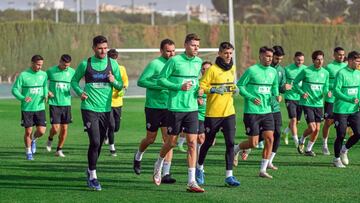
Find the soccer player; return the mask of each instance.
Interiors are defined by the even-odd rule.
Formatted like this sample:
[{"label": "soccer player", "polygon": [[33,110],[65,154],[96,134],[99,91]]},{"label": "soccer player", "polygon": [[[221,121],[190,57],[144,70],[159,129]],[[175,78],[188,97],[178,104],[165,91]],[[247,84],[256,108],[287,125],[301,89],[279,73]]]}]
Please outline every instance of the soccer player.
[{"label": "soccer player", "polygon": [[[112,96],[112,91],[113,87],[118,90],[122,89],[123,85],[118,64],[116,61],[107,56],[108,42],[104,36],[99,35],[93,38],[93,45],[92,47],[94,55],[80,62],[72,79],[71,84],[72,87],[82,100],[81,105],[81,110],[84,128],[88,135],[89,139],[88,157],[87,182],[89,188],[97,191],[101,190],[101,186],[97,178],[96,169],[97,160],[98,160],[103,142],[106,136],[110,120],[110,116]],[[79,81],[85,76],[85,86],[83,90],[79,85]]]},{"label": "soccer player", "polygon": [[[337,135],[334,145],[334,149],[335,157],[333,163],[335,167],[343,168],[350,163],[347,156],[348,151],[353,145],[357,143],[360,137],[360,118],[359,105],[360,93],[359,89],[360,85],[360,71],[356,70],[360,63],[360,53],[353,51],[348,54],[348,66],[338,71],[334,82],[333,93],[335,97],[334,106],[333,113],[334,111],[334,118]],[[342,145],[344,139],[346,134],[346,130],[349,125],[353,131],[353,135],[349,138],[345,145]]]},{"label": "soccer player", "polygon": [[301,118],[302,111],[302,107],[299,103],[300,99],[300,95],[294,90],[293,82],[295,78],[302,70],[306,68],[306,67],[307,66],[303,65],[304,61],[304,55],[303,53],[299,51],[295,53],[294,58],[293,57],[294,62],[286,67],[285,70],[286,83],[285,84],[285,95],[284,93],[286,108],[287,108],[288,116],[290,120],[288,127],[284,130],[285,138],[285,144],[288,144],[288,131],[291,131],[292,137],[296,147],[298,146],[298,132],[297,125]]},{"label": "soccer player", "polygon": [[[120,74],[123,82],[123,89],[120,91],[113,88],[112,97],[111,111],[110,116],[110,120],[109,129],[107,135],[110,153],[111,156],[117,156],[115,146],[115,141],[114,137],[115,133],[119,131],[121,119],[123,102],[123,97],[126,91],[129,84],[128,80],[128,76],[125,67],[121,65],[119,65]],[[108,54],[108,57],[113,58],[111,59],[117,60],[118,56],[118,52],[114,49],[110,49],[107,54]],[[105,142],[106,144],[106,139]]]},{"label": "soccer player", "polygon": [[271,107],[271,97],[275,96],[277,101],[281,102],[281,96],[279,96],[278,81],[278,74],[276,70],[270,66],[272,62],[273,54],[273,50],[265,46],[259,49],[259,56],[260,62],[248,68],[237,83],[241,95],[245,98],[244,105],[244,115],[243,119],[248,137],[248,140],[236,145],[233,152],[236,154],[241,150],[253,148],[258,144],[260,132],[261,132],[265,142],[265,146],[263,150],[262,158],[259,176],[265,178],[272,178],[272,176],[266,172],[272,151],[274,128],[274,120]]},{"label": "soccer player", "polygon": [[46,148],[48,152],[50,152],[53,139],[54,136],[59,133],[59,139],[55,155],[61,157],[65,157],[65,156],[62,150],[68,133],[68,124],[72,122],[71,109],[71,99],[70,84],[71,80],[75,73],[75,70],[70,67],[72,59],[70,55],[65,54],[60,57],[59,64],[50,68],[46,72],[48,77],[49,83],[49,90],[48,95],[49,99],[50,121],[52,126],[49,135]]},{"label": "soccer player", "polygon": [[196,171],[196,177],[198,184],[204,184],[204,162],[209,149],[212,145],[217,132],[222,128],[224,136],[226,147],[225,162],[226,160],[226,171],[225,184],[228,186],[239,186],[240,183],[233,175],[234,144],[234,140],[236,129],[236,122],[235,111],[233,103],[233,92],[235,88],[235,79],[236,69],[233,63],[232,56],[234,49],[233,45],[228,42],[222,42],[219,47],[218,56],[216,59],[215,64],[210,67],[201,78],[200,85],[201,89],[203,89],[207,95],[206,115],[204,124],[205,130],[205,143],[201,146]]},{"label": "soccer player", "polygon": [[[333,107],[334,101],[335,99],[333,94],[331,97],[325,97],[324,112],[324,118],[325,120],[324,125],[322,130],[323,138],[323,144],[322,151],[324,155],[330,155],[330,151],[329,151],[327,142],[329,134],[330,126],[334,123],[333,116]],[[343,68],[347,66],[347,65],[344,61],[345,55],[345,51],[344,49],[340,47],[336,47],[333,54],[334,60],[332,63],[328,64],[325,68],[329,73],[329,90],[332,94],[335,77],[338,71]]]},{"label": "soccer player", "polygon": [[[140,175],[141,171],[141,161],[145,151],[149,145],[155,142],[159,127],[161,129],[162,137],[164,143],[168,136],[167,134],[168,118],[169,114],[168,107],[168,101],[169,93],[167,89],[157,84],[157,80],[159,79],[159,75],[168,60],[175,55],[175,43],[169,39],[163,39],[160,44],[160,49],[161,55],[153,60],[148,64],[139,78],[138,83],[137,81],[138,86],[146,88],[145,116],[146,118],[146,137],[141,140],[139,147],[134,157],[133,169],[136,174]],[[177,181],[171,177],[170,171],[173,152],[171,150],[166,154],[163,166],[162,182],[171,184]]]},{"label": "soccer player", "polygon": [[[20,73],[13,85],[12,89],[12,93],[17,99],[21,101],[21,126],[25,127],[24,140],[26,151],[26,160],[33,160],[33,156],[36,152],[36,140],[40,137],[45,134],[46,128],[45,103],[48,93],[47,81],[47,77],[46,72],[41,70],[44,60],[42,56],[38,55],[34,55],[31,59],[31,67]],[[36,130],[32,138],[33,126],[36,126]]]},{"label": "soccer player", "polygon": [[[318,134],[320,130],[320,125],[323,118],[323,103],[324,97],[327,93],[327,96],[331,96],[331,92],[328,92],[329,88],[329,73],[322,67],[324,58],[324,54],[321,50],[317,50],[312,53],[313,64],[307,68],[303,69],[296,77],[293,83],[296,91],[301,95],[300,102],[299,102],[302,107],[304,112],[304,116],[307,123],[307,129],[305,129],[301,138],[299,141],[298,152],[307,156],[316,156],[316,154],[311,150],[317,138]],[[308,135],[312,135],[311,136],[304,154],[304,147],[305,139]],[[300,87],[300,81],[303,84]]]},{"label": "soccer player", "polygon": [[[275,96],[272,96],[271,101],[272,114],[274,119],[274,138],[271,156],[270,157],[269,162],[267,167],[271,169],[276,170],[279,168],[275,166],[273,164],[273,159],[275,158],[278,148],[280,144],[281,131],[282,123],[282,118],[280,108],[280,103],[277,101]],[[285,91],[285,82],[286,84],[285,72],[284,68],[280,65],[284,57],[285,53],[282,47],[280,46],[273,46],[274,54],[273,53],[273,58],[271,66],[272,67],[276,70],[278,77],[278,83],[279,93],[284,93]]]},{"label": "soccer player", "polygon": [[[200,149],[205,140],[205,130],[204,123],[206,111],[207,96],[202,91],[202,96],[199,95],[198,98],[198,117],[199,123],[198,130],[197,149],[197,154],[199,157]],[[205,73],[212,65],[213,64],[209,61],[204,61],[201,66],[201,74],[203,77]]]},{"label": "soccer player", "polygon": [[198,82],[202,61],[197,55],[200,43],[200,38],[195,34],[188,34],[184,42],[185,52],[169,59],[159,76],[158,84],[168,89],[169,93],[168,108],[170,112],[169,117],[168,135],[166,140],[160,151],[160,153],[154,167],[154,173],[153,180],[156,185],[160,185],[161,181],[161,172],[166,154],[174,147],[176,147],[176,141],[179,133],[182,131],[186,134],[188,149],[188,183],[187,191],[192,192],[204,192],[203,188],[199,187],[195,179],[195,172],[197,155],[196,151],[198,127],[198,107],[197,100],[199,83]]}]

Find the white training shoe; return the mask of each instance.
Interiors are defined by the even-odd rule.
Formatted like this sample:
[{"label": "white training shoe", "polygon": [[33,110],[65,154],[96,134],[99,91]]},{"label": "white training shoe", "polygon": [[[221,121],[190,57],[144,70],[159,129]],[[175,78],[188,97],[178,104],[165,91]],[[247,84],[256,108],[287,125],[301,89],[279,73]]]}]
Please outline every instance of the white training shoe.
[{"label": "white training shoe", "polygon": [[58,150],[60,151],[56,151],[55,156],[62,157],[67,157],[63,154],[62,150]]},{"label": "white training shoe", "polygon": [[345,164],[344,166],[341,160],[339,159],[334,158],[333,163],[334,167],[341,168],[346,168]]},{"label": "white training shoe", "polygon": [[236,166],[234,167],[238,166],[238,159],[240,151],[236,152],[235,151],[234,149],[234,155],[233,166]]},{"label": "white training shoe", "polygon": [[109,140],[107,136],[104,140],[104,144],[108,145],[109,144]]},{"label": "white training shoe", "polygon": [[154,170],[153,181],[158,187],[161,183],[161,168],[157,168],[155,165]]},{"label": "white training shoe", "polygon": [[259,177],[271,179],[273,178],[271,175],[266,172],[260,172],[259,175]]},{"label": "white training shoe", "polygon": [[47,142],[46,149],[48,152],[51,152],[52,146],[51,148],[52,144],[52,141],[48,140]]},{"label": "white training shoe", "polygon": [[326,155],[330,155],[330,151],[329,151],[328,147],[323,146],[322,149],[323,154]]},{"label": "white training shoe", "polygon": [[347,151],[345,152],[341,151],[340,153],[340,157],[341,161],[344,165],[348,165],[349,164],[349,160],[347,155]]}]

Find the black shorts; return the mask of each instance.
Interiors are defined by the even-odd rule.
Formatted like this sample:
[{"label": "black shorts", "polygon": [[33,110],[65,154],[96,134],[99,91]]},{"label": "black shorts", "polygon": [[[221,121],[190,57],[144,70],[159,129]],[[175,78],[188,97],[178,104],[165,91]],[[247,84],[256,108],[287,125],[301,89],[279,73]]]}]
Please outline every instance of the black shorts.
[{"label": "black shorts", "polygon": [[274,131],[275,128],[274,124],[274,120],[272,112],[267,114],[244,114],[243,121],[245,125],[246,130],[246,134],[249,136],[253,136],[260,135],[260,132],[267,131]]},{"label": "black shorts", "polygon": [[149,108],[145,107],[146,126],[146,129],[151,132],[157,132],[160,127],[168,127],[169,113],[170,112],[166,109],[161,109]]},{"label": "black shorts", "polygon": [[349,114],[340,114],[334,113],[334,127],[336,128],[337,132],[337,134],[341,134],[345,135],[347,127],[351,127],[352,130],[355,135],[360,135],[360,112],[355,112],[357,113]]},{"label": "black shorts", "polygon": [[90,135],[97,135],[102,134],[106,135],[107,130],[108,131],[110,120],[110,112],[96,112],[88,110],[84,110],[82,109],[81,111],[84,128],[84,131],[88,133]]},{"label": "black shorts", "polygon": [[110,122],[109,129],[115,131],[113,132],[118,132],[120,128],[120,124],[122,117],[122,108],[121,106],[119,107],[113,107],[111,108],[110,117]]},{"label": "black shorts", "polygon": [[204,121],[200,120],[197,122],[199,123],[198,130],[198,134],[202,134],[205,133]]},{"label": "black shorts", "polygon": [[71,106],[57,106],[51,105],[49,106],[50,114],[50,123],[53,124],[67,124],[72,123]]},{"label": "black shorts", "polygon": [[189,134],[197,134],[198,132],[198,125],[199,127],[198,120],[198,111],[188,112],[175,112],[169,111],[169,119],[168,134],[171,135],[177,135],[181,132],[183,132]]},{"label": "black shorts", "polygon": [[220,129],[223,133],[226,132],[235,135],[236,129],[236,119],[235,115],[229,115],[231,116],[223,117],[206,117],[205,120],[204,125],[206,130],[206,134],[216,134]]},{"label": "black shorts", "polygon": [[324,107],[324,119],[333,119],[333,103],[325,102]]},{"label": "black shorts", "polygon": [[323,109],[320,107],[313,107],[303,106],[304,114],[305,119],[307,123],[315,122],[318,123],[322,122],[323,118]]},{"label": "black shorts", "polygon": [[42,126],[46,127],[46,119],[45,110],[40,110],[42,111],[22,111],[21,114],[21,126],[27,128],[35,126]]},{"label": "black shorts", "polygon": [[298,101],[292,100],[285,100],[285,102],[288,114],[289,119],[296,118],[297,118],[297,121],[300,121],[301,119],[302,110],[302,106],[300,105],[299,105]]}]

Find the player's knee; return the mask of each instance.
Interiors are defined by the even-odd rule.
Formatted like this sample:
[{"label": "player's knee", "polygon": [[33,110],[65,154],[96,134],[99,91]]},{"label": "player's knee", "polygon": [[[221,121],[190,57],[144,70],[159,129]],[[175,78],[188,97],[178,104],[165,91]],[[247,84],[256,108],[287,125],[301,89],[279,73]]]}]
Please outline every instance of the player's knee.
[{"label": "player's knee", "polygon": [[40,136],[44,135],[46,130],[46,128],[40,128],[42,129],[38,129],[37,132]]},{"label": "player's knee", "polygon": [[189,141],[188,144],[188,148],[191,149],[196,149],[196,145],[197,145],[195,140],[193,141]]},{"label": "player's knee", "polygon": [[153,144],[155,142],[156,138],[154,137],[148,137],[147,140],[149,144]]},{"label": "player's knee", "polygon": [[52,134],[57,134],[59,131],[59,129],[55,127],[52,127],[51,130],[50,130]]},{"label": "player's knee", "polygon": [[255,148],[258,144],[258,140],[253,140],[249,142],[249,144],[251,148]]}]

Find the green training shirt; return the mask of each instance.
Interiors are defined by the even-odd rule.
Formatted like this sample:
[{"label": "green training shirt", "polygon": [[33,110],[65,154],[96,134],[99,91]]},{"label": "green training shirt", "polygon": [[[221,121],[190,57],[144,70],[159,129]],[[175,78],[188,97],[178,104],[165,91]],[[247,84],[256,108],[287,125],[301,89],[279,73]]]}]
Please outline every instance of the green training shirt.
[{"label": "green training shirt", "polygon": [[205,120],[206,108],[207,95],[204,93],[202,97],[203,101],[203,104],[202,105],[198,105],[198,120],[203,121]]},{"label": "green training shirt", "polygon": [[[325,68],[329,73],[329,91],[333,91],[334,85],[335,75],[336,77],[337,72],[341,69],[346,67],[347,65],[346,63],[342,62],[338,62],[334,60],[332,63],[328,64]],[[325,97],[325,101],[329,103],[334,103],[335,99],[333,95],[331,96],[333,97]]]},{"label": "green training shirt", "polygon": [[[110,112],[111,108],[112,96],[112,87],[118,90],[122,89],[123,85],[118,64],[115,59],[110,59],[112,70],[112,74],[114,75],[115,81],[112,83],[85,83],[84,90],[79,86],[79,82],[85,75],[87,67],[87,59],[84,59],[78,66],[72,79],[71,84],[72,87],[79,97],[84,91],[89,97],[81,102],[81,109],[86,110],[97,112]],[[108,56],[103,59],[96,58],[95,56],[91,56],[91,66],[94,71],[104,71],[108,64]]]},{"label": "green training shirt", "polygon": [[[189,57],[184,53],[174,56],[168,60],[160,74],[158,84],[168,89],[169,90],[168,109],[174,112],[190,112],[198,110],[197,97],[197,93],[199,85],[199,80],[198,78],[200,73],[202,61],[199,57],[195,56],[193,57]],[[192,84],[191,90],[186,91],[181,90],[182,85],[190,80]]]},{"label": "green training shirt", "polygon": [[71,106],[71,97],[70,86],[71,80],[75,73],[75,70],[70,67],[65,68],[67,69],[62,70],[56,65],[57,66],[50,67],[46,72],[48,77],[49,83],[49,91],[53,93],[54,97],[49,97],[49,105],[60,106]]},{"label": "green training shirt", "polygon": [[[256,64],[249,67],[241,77],[237,84],[241,95],[245,98],[244,105],[244,113],[251,114],[266,114],[272,112],[271,105],[271,96],[279,96],[278,81],[278,75],[276,70],[270,66],[264,66],[260,64]],[[254,101],[256,98],[261,100],[261,104],[259,105],[254,104]]]},{"label": "green training shirt", "polygon": [[350,67],[346,67],[346,68],[341,69],[336,76],[334,82],[334,87],[333,92],[335,97],[334,108],[334,113],[345,114],[350,114],[359,111],[359,104],[355,104],[354,101],[357,97],[359,100],[360,72],[360,71],[351,69]]},{"label": "green training shirt", "polygon": [[[328,96],[327,95],[329,87],[329,74],[323,67],[317,68],[312,65],[307,68],[302,70],[296,77],[294,81],[294,87],[297,92],[301,95],[300,100],[300,105],[311,107],[323,107],[324,100],[324,96]],[[307,99],[305,99],[301,96],[305,93],[309,95]],[[300,82],[302,82],[302,86],[300,86]]]},{"label": "green training shirt", "polygon": [[137,85],[141,87],[146,88],[146,98],[145,107],[150,108],[163,109],[167,109],[168,99],[168,90],[161,86],[157,84],[158,78],[159,80],[159,75],[162,70],[163,69],[165,64],[168,60],[161,56],[151,61],[146,67],[143,72],[140,76],[138,80]]},{"label": "green training shirt", "polygon": [[[280,65],[276,65],[278,66],[272,67],[276,70],[278,77],[278,83],[279,93],[283,93],[285,92],[284,87],[286,80],[285,76],[285,72],[284,68]],[[276,96],[272,96],[271,105],[272,111],[273,113],[278,112],[280,112],[280,103],[277,101]]]},{"label": "green training shirt", "polygon": [[[12,87],[12,93],[17,99],[21,101],[21,111],[38,111],[45,110],[45,99],[48,93],[47,80],[47,75],[45,71],[40,70],[36,72],[31,69],[33,68],[29,68],[24,71],[20,73],[20,74],[17,78]],[[31,97],[31,102],[25,102],[25,97]]]},{"label": "green training shirt", "polygon": [[299,66],[301,67],[296,66],[294,62],[293,64],[288,65],[285,69],[285,72],[286,84],[290,84],[292,85],[292,89],[285,91],[285,99],[290,100],[298,101],[300,100],[300,96],[294,89],[293,82],[296,77],[302,70],[306,68],[306,66],[304,65]]}]

